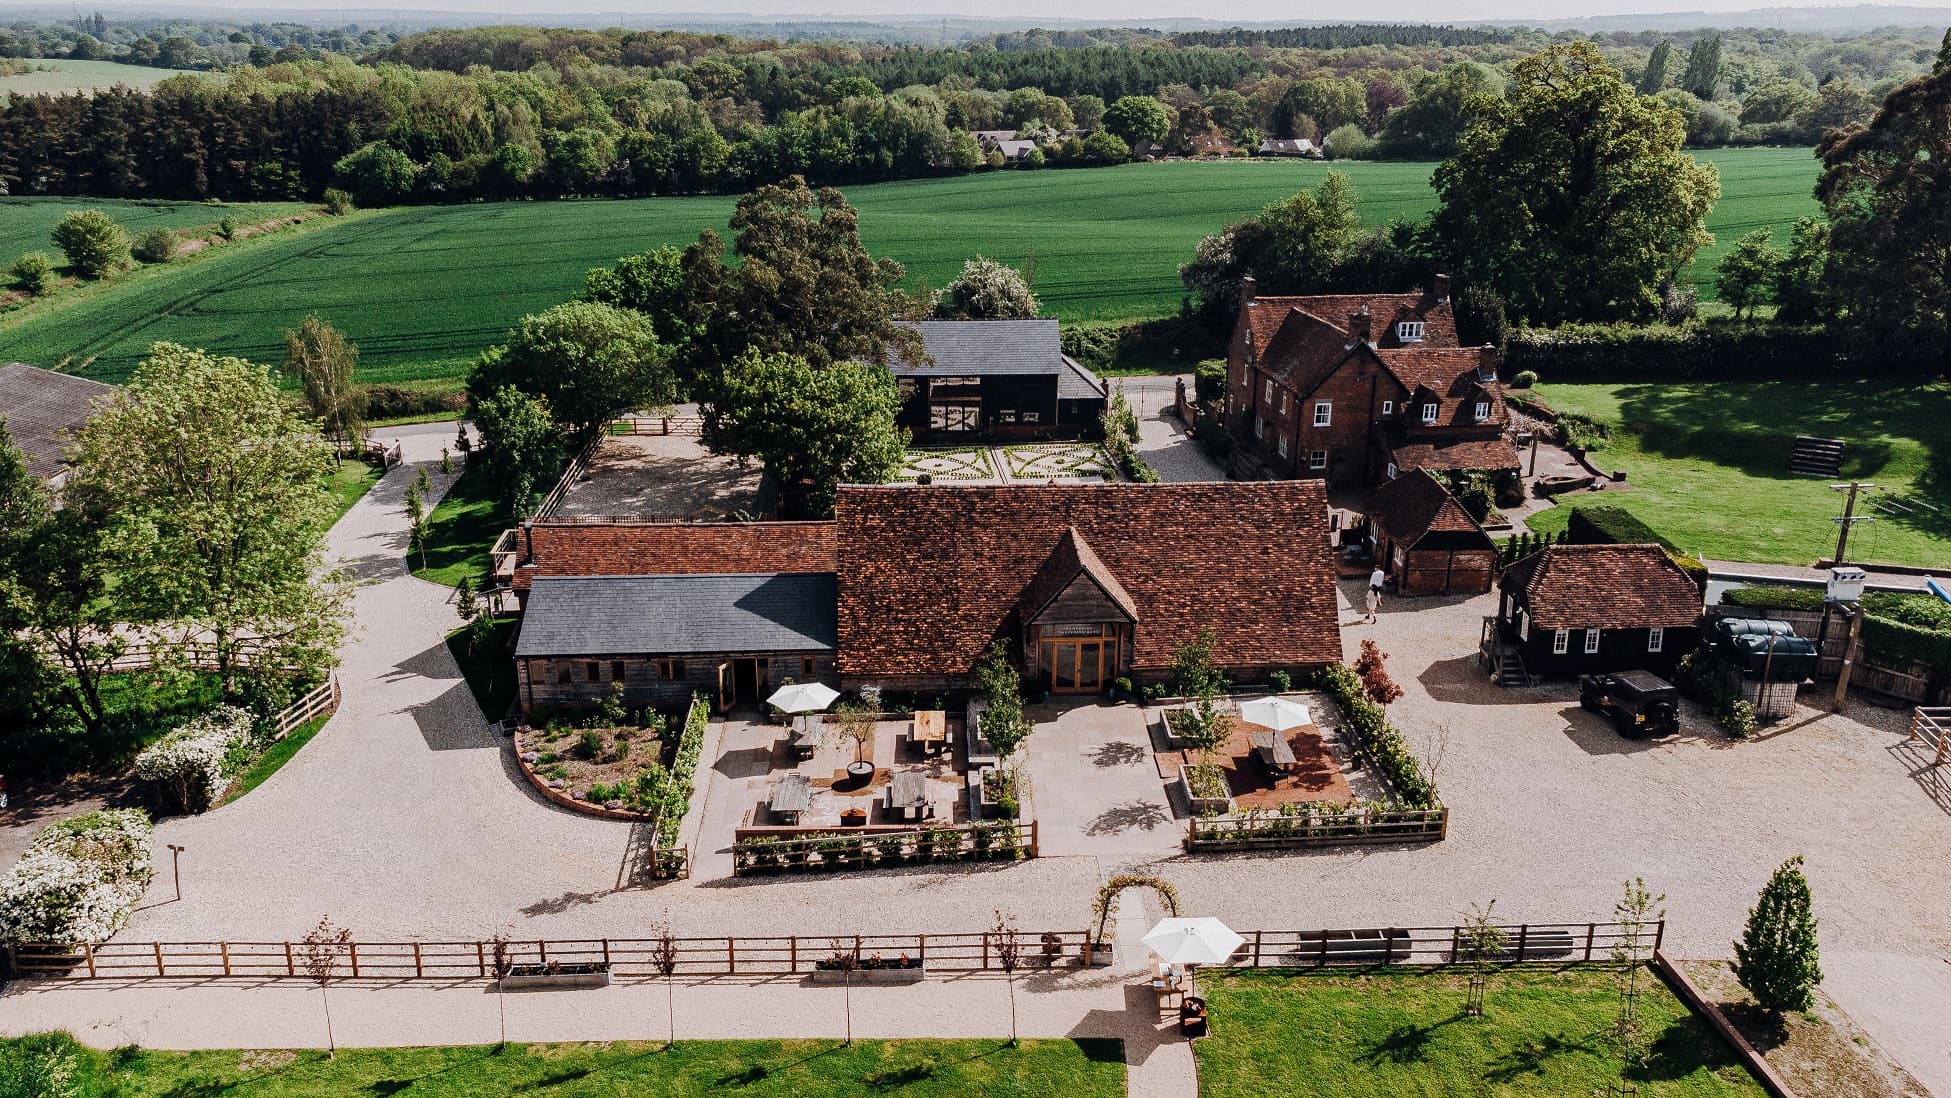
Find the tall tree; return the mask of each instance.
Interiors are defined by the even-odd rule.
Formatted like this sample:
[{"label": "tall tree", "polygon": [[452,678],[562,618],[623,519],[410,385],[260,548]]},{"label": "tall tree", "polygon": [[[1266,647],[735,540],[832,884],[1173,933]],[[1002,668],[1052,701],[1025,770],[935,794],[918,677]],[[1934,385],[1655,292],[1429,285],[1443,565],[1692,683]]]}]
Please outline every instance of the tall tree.
[{"label": "tall tree", "polygon": [[284,369],[299,378],[308,404],[329,438],[335,442],[334,455],[356,454],[363,434],[367,402],[366,391],[353,380],[359,350],[334,327],[314,315],[306,317],[297,329],[287,330]]},{"label": "tall tree", "polygon": [[817,368],[842,360],[883,362],[891,343],[912,339],[912,331],[896,323],[897,285],[905,271],[898,262],[875,259],[860,242],[857,212],[837,189],[811,189],[801,177],[794,176],[779,184],[764,186],[741,199],[730,222],[738,265],[725,264],[723,243],[715,232],[705,231],[683,256],[689,297],[699,314],[710,318],[708,337],[694,348],[692,368],[708,386],[711,373],[749,351],[798,356]]},{"label": "tall tree", "polygon": [[938,318],[972,320],[1008,318],[1032,318],[1038,315],[1039,303],[1022,272],[997,261],[978,256],[965,262],[961,274],[945,286],[935,297],[933,314]]},{"label": "tall tree", "polygon": [[483,354],[467,380],[470,396],[477,403],[508,385],[544,399],[557,422],[574,435],[584,437],[600,429],[621,411],[671,403],[678,395],[666,348],[658,340],[651,319],[644,314],[596,302],[570,302],[522,319],[510,333],[507,344]]},{"label": "tall tree", "polygon": [[509,517],[520,520],[529,514],[538,489],[554,475],[560,463],[561,435],[545,398],[533,396],[512,386],[504,386],[474,403],[474,420],[483,440],[480,456]]},{"label": "tall tree", "polygon": [[784,514],[798,519],[830,516],[839,483],[880,483],[892,478],[904,458],[906,438],[894,421],[902,402],[892,374],[883,365],[842,362],[818,369],[796,355],[750,352],[727,367],[714,402],[704,412],[704,440],[713,450],[758,459],[781,490]]},{"label": "tall tree", "polygon": [[[1315,191],[1300,191],[1263,209],[1257,216],[1235,224],[1202,240],[1192,260],[1179,268],[1182,281],[1198,298],[1207,317],[1229,325],[1237,308],[1240,283],[1246,274],[1257,278],[1259,292],[1279,294],[1320,292],[1333,286],[1335,272],[1362,238],[1356,195],[1344,172],[1330,171]],[[1365,290],[1371,286],[1349,286]]]},{"label": "tall tree", "polygon": [[1798,219],[1792,229],[1789,247],[1777,265],[1773,291],[1777,306],[1776,320],[1783,323],[1806,324],[1818,322],[1829,316],[1831,293],[1825,277],[1829,251],[1829,228],[1827,222],[1810,216]]},{"label": "tall tree", "polygon": [[1742,939],[1734,943],[1735,959],[1732,971],[1763,1008],[1777,1012],[1809,1010],[1813,1001],[1813,990],[1822,979],[1810,888],[1801,870],[1803,859],[1799,855],[1786,861],[1773,873],[1750,911]]},{"label": "tall tree", "polygon": [[648,317],[658,339],[670,350],[674,359],[680,358],[704,329],[706,319],[694,309],[688,290],[683,251],[668,245],[649,252],[621,257],[613,267],[589,270],[582,299],[640,312]]},{"label": "tall tree", "polygon": [[1411,158],[1446,158],[1453,155],[1466,120],[1466,105],[1476,97],[1502,95],[1503,79],[1495,70],[1476,62],[1460,62],[1421,79],[1407,105],[1389,115],[1381,134],[1381,147],[1387,156]]},{"label": "tall tree", "polygon": [[1647,66],[1640,76],[1636,89],[1641,95],[1651,95],[1656,94],[1665,88],[1671,59],[1672,47],[1670,42],[1662,39],[1651,52]]},{"label": "tall tree", "polygon": [[1893,90],[1868,127],[1830,131],[1817,150],[1825,169],[1815,192],[1828,211],[1830,226],[1828,280],[1850,326],[1895,350],[1909,349],[1940,374],[1951,364],[1951,216],[1951,64]]},{"label": "tall tree", "polygon": [[1720,300],[1735,309],[1737,317],[1751,316],[1755,309],[1774,300],[1782,254],[1773,246],[1771,230],[1759,229],[1742,236],[1723,259],[1718,272],[1718,288]]},{"label": "tall tree", "polygon": [[1720,80],[1722,67],[1722,39],[1720,35],[1710,35],[1697,40],[1689,52],[1687,65],[1681,78],[1680,87],[1704,101],[1714,100]]},{"label": "tall tree", "polygon": [[1146,95],[1122,96],[1105,109],[1103,127],[1129,144],[1144,140],[1158,144],[1164,141],[1171,129],[1171,113],[1165,105],[1154,97]]},{"label": "tall tree", "polygon": [[1517,314],[1539,323],[1651,315],[1660,306],[1659,290],[1710,241],[1704,217],[1719,193],[1718,173],[1681,152],[1685,129],[1677,112],[1636,94],[1588,41],[1554,45],[1517,63],[1505,98],[1473,100],[1471,119],[1456,156],[1438,167],[1433,180],[1440,202],[1433,227],[1456,273],[1494,288]]},{"label": "tall tree", "polygon": [[345,630],[346,582],[326,566],[324,536],[337,510],[323,482],[331,464],[330,448],[291,407],[269,369],[238,359],[158,342],[125,387],[104,403],[80,434],[77,476],[68,493],[82,510],[116,517],[110,542],[115,556],[118,598],[138,620],[185,647],[209,645],[226,697],[236,697],[244,660],[259,661],[259,666],[321,669],[330,664]]}]

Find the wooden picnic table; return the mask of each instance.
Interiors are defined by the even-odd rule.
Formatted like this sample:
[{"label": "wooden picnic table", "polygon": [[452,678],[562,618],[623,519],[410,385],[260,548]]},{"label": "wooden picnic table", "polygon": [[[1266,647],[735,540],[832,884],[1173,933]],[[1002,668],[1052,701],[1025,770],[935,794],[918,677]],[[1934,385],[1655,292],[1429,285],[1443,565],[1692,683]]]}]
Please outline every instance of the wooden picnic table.
[{"label": "wooden picnic table", "polygon": [[793,772],[783,775],[772,791],[769,802],[772,814],[790,823],[796,823],[800,814],[810,808],[811,788],[808,778],[802,774]]},{"label": "wooden picnic table", "polygon": [[940,749],[947,741],[945,712],[938,710],[925,710],[915,712],[914,718],[913,739],[923,745],[924,749],[932,752]]},{"label": "wooden picnic table", "polygon": [[1285,772],[1297,767],[1297,759],[1285,735],[1270,730],[1250,733],[1250,741],[1255,751],[1268,766],[1279,772]]},{"label": "wooden picnic table", "polygon": [[817,714],[806,715],[802,714],[792,718],[788,740],[790,747],[801,754],[809,756],[819,748],[823,739],[825,724],[823,715]]},{"label": "wooden picnic table", "polygon": [[905,816],[920,814],[926,809],[928,801],[925,774],[919,770],[904,770],[893,772],[889,786],[888,801],[889,809]]}]

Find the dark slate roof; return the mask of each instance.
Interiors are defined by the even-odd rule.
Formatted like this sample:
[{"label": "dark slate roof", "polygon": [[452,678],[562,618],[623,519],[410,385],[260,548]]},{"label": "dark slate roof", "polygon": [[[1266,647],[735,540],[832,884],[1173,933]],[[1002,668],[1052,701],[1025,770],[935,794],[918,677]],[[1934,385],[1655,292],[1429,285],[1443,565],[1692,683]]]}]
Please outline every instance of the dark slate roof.
[{"label": "dark slate roof", "polygon": [[834,574],[750,574],[536,577],[528,595],[515,654],[518,658],[563,656],[682,655],[750,652],[832,652],[836,645],[837,588]]},{"label": "dark slate roof", "polygon": [[906,360],[897,347],[890,347],[889,367],[896,375],[927,376],[1057,375],[1059,399],[1104,398],[1103,385],[1096,376],[1061,353],[1058,321],[1054,319],[1000,319],[955,321],[935,320],[914,322],[911,326],[921,334],[926,354],[935,361],[931,364],[917,364]]},{"label": "dark slate roof", "polygon": [[4,420],[14,442],[26,456],[30,475],[43,482],[52,479],[66,467],[64,453],[92,413],[95,400],[115,390],[113,386],[72,375],[49,371],[18,363],[0,364],[0,420]]}]

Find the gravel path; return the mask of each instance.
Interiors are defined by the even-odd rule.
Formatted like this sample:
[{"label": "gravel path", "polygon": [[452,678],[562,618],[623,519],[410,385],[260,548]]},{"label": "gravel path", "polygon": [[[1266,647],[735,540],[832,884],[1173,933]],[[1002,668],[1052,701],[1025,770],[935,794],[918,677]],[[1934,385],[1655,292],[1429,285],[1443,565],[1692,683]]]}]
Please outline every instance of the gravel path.
[{"label": "gravel path", "polygon": [[[1122,385],[1139,420],[1140,437],[1136,452],[1154,467],[1163,482],[1200,482],[1226,479],[1224,472],[1208,457],[1173,411],[1176,378],[1165,376],[1143,376],[1111,379],[1114,386]],[[1182,378],[1189,387],[1192,383],[1191,374]]]}]

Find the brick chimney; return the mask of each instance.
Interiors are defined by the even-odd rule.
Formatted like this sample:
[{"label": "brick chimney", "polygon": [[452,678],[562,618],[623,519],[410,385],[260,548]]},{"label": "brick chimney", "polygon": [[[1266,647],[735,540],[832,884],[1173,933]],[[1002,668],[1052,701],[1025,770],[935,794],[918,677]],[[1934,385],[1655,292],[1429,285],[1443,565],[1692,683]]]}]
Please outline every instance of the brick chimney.
[{"label": "brick chimney", "polygon": [[1433,279],[1432,294],[1439,303],[1448,302],[1451,298],[1452,277],[1442,273],[1436,273]]},{"label": "brick chimney", "polygon": [[1257,283],[1256,277],[1250,275],[1242,277],[1241,286],[1241,300],[1243,305],[1250,306],[1255,303]]},{"label": "brick chimney", "polygon": [[1350,341],[1347,347],[1352,348],[1359,343],[1371,343],[1372,318],[1365,302],[1360,311],[1350,317],[1349,324]]}]

